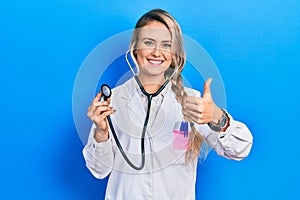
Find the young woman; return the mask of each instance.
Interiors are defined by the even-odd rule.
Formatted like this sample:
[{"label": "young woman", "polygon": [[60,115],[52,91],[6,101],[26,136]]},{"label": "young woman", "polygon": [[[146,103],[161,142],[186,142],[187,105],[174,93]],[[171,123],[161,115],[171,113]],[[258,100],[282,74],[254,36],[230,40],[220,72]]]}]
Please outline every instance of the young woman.
[{"label": "young woman", "polygon": [[[195,199],[195,181],[199,154],[202,144],[206,143],[220,155],[230,159],[241,160],[249,154],[252,144],[252,135],[246,126],[240,122],[234,120],[225,110],[220,108],[214,103],[210,90],[211,78],[205,82],[203,95],[192,89],[183,87],[181,73],[185,63],[185,56],[180,27],[173,17],[165,11],[160,9],[154,9],[143,15],[138,21],[135,27],[130,45],[130,54],[138,70],[138,76],[113,89],[111,98],[105,101],[100,101],[102,94],[101,92],[97,95],[88,109],[88,116],[93,122],[88,142],[83,151],[84,156],[88,168],[95,177],[100,178],[109,177],[106,193],[106,199],[171,199],[176,200]],[[107,117],[111,115],[111,122],[129,162],[125,158],[112,134]],[[144,141],[140,143],[143,136]]]}]

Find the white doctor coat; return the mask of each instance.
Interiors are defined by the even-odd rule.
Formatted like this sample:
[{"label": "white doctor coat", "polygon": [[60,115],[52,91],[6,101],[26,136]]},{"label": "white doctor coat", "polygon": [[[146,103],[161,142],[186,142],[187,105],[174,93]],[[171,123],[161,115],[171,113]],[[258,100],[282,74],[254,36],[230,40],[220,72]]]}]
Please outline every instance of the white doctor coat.
[{"label": "white doctor coat", "polygon": [[[181,135],[176,134],[174,130],[178,129],[178,123],[184,120],[181,110],[181,105],[175,100],[175,96],[169,83],[158,96],[153,98],[145,141],[145,167],[138,171],[131,168],[125,161],[116,145],[111,133],[109,139],[105,142],[97,143],[94,138],[94,125],[92,126],[88,142],[83,151],[87,167],[95,177],[101,179],[110,175],[107,186],[105,199],[110,200],[170,200],[168,199],[176,200],[195,199],[195,189],[197,160],[194,161],[187,165],[185,162],[185,152],[184,145],[179,147],[177,143],[186,142],[186,138]],[[111,100],[112,107],[117,111],[111,116],[113,124],[121,144],[128,157],[136,166],[140,166],[141,160],[140,139],[146,114],[147,104],[147,99],[141,92],[135,80],[133,78],[113,90]],[[239,160],[244,158],[249,154],[252,144],[252,136],[249,130],[243,123],[236,121],[229,114],[230,120],[230,125],[225,132],[221,133],[214,132],[206,125],[195,125],[208,144],[220,155],[230,159]],[[200,96],[199,92],[192,89],[184,88],[189,95]]]}]

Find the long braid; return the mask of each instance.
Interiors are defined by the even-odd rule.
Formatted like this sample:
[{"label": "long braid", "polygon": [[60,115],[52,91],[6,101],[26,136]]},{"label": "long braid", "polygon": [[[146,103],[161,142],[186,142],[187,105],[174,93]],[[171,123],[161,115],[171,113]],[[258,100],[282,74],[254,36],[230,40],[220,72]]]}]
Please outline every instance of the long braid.
[{"label": "long braid", "polygon": [[[187,150],[186,149],[185,159],[187,164],[191,161],[195,160],[198,156],[200,152],[201,147],[204,140],[204,139],[193,125],[192,128],[189,138],[189,146]],[[190,121],[188,116],[185,113],[184,106],[186,103],[187,94],[184,90],[184,88],[182,82],[182,77],[180,73],[178,73],[178,75],[173,78],[172,83],[172,87],[171,87],[176,96],[176,100],[180,103],[182,107],[182,111],[184,116],[184,120],[186,121]]]}]

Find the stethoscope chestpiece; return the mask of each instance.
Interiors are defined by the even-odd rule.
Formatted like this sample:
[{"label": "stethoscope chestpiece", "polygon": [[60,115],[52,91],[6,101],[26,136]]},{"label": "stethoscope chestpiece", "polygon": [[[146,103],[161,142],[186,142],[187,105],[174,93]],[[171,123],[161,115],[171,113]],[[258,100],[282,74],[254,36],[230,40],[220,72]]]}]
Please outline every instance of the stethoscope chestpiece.
[{"label": "stethoscope chestpiece", "polygon": [[102,84],[101,89],[102,95],[104,98],[104,100],[106,100],[110,97],[112,92],[111,91],[110,87],[106,84]]}]

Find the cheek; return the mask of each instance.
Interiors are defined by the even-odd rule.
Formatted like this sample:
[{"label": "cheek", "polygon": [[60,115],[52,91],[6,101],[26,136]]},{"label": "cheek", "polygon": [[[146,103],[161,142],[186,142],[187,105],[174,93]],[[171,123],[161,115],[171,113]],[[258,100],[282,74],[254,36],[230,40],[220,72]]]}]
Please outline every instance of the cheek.
[{"label": "cheek", "polygon": [[141,52],[137,52],[135,55],[136,60],[139,66],[140,64],[141,66],[143,58],[141,54],[139,53]]},{"label": "cheek", "polygon": [[165,55],[165,58],[170,65],[172,62],[172,53],[169,53]]},{"label": "cheek", "polygon": [[148,53],[144,50],[137,50],[135,56],[137,60],[142,61],[144,59],[145,59],[146,56],[144,56]]},{"label": "cheek", "polygon": [[171,52],[165,52],[165,58],[168,58],[166,59],[171,60],[173,55]]}]

